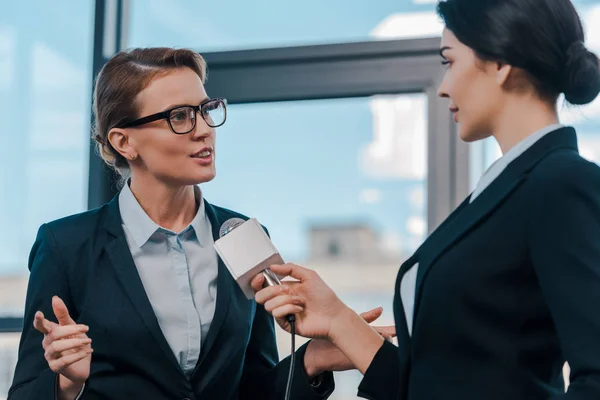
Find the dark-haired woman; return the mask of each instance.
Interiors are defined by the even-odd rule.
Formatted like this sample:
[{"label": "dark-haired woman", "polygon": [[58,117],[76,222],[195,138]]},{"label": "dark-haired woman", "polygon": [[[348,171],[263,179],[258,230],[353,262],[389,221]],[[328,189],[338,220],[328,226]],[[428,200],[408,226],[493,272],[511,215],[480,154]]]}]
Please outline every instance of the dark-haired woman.
[{"label": "dark-haired woman", "polygon": [[[329,339],[365,374],[358,393],[367,399],[438,400],[600,400],[600,168],[579,156],[575,129],[559,124],[556,101],[561,93],[571,104],[587,104],[600,92],[599,59],[585,48],[581,22],[570,0],[447,0],[438,3],[438,12],[445,22],[440,54],[447,69],[438,94],[448,100],[462,140],[470,142],[494,136],[504,155],[486,171],[473,192],[401,267],[397,280],[394,304],[399,349],[386,342],[341,302],[315,272],[295,265],[273,266],[274,272],[299,279],[284,296],[274,287],[261,290],[261,277],[253,281],[258,300],[287,329],[283,316],[292,311],[292,299],[302,299],[303,311],[297,313],[296,329],[301,335]],[[570,385],[566,393],[560,370],[566,360],[571,366]]]}]

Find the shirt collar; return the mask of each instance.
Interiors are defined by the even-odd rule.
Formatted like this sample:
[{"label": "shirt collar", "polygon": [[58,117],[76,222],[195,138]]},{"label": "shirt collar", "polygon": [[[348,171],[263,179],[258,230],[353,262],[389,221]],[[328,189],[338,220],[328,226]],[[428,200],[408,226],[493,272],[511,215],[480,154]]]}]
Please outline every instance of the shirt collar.
[{"label": "shirt collar", "polygon": [[[161,227],[152,220],[143,209],[133,194],[127,181],[119,195],[119,204],[122,221],[137,246],[142,247],[151,237],[156,231],[160,230],[174,234],[176,233]],[[205,213],[205,206],[201,190],[198,186],[194,186],[195,197],[199,205],[196,215],[188,226],[179,233],[181,234],[193,228],[197,239],[202,246],[209,243],[211,229]]]},{"label": "shirt collar", "polygon": [[523,139],[513,147],[505,154],[497,160],[488,168],[480,179],[475,189],[472,193],[470,197],[471,202],[483,192],[504,170],[509,164],[520,156],[546,135],[564,126],[561,124],[553,124],[539,130]]},{"label": "shirt collar", "polygon": [[206,209],[204,200],[202,192],[199,186],[194,185],[194,189],[195,195],[196,200],[199,205],[197,212],[194,218],[190,224],[191,228],[196,232],[196,236],[202,248],[206,246],[206,245],[210,244],[213,239],[212,235],[212,231],[210,222],[206,214]]},{"label": "shirt collar", "polygon": [[528,136],[522,140],[506,153],[502,158],[504,158],[507,164],[515,159],[536,143],[536,142],[549,133],[561,128],[563,125],[559,123],[557,124],[553,124],[541,129],[534,133]]}]

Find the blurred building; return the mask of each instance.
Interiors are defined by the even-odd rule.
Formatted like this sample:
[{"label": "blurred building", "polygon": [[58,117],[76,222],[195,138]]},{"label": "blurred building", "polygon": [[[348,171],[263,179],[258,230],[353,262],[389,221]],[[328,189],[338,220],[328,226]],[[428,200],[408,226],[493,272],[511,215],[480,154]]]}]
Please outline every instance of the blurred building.
[{"label": "blurred building", "polygon": [[307,262],[311,264],[346,265],[350,264],[361,265],[373,265],[399,261],[402,255],[390,251],[382,246],[381,236],[366,224],[350,222],[331,225],[314,225],[310,227],[309,232],[310,254]]}]

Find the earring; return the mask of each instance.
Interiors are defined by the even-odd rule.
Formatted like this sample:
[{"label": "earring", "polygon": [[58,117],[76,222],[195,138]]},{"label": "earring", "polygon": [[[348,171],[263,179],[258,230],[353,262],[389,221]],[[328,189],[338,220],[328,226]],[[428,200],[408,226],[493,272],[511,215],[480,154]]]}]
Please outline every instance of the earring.
[{"label": "earring", "polygon": [[132,160],[138,159],[137,158],[137,154],[135,153],[134,153],[130,154],[131,161]]}]

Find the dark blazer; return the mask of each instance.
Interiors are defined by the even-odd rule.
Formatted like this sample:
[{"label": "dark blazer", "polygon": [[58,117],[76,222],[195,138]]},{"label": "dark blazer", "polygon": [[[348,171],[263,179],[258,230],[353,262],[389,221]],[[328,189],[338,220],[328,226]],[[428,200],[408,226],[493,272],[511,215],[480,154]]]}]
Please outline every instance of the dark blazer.
[{"label": "dark blazer", "polygon": [[[56,375],[48,368],[41,345],[43,335],[31,327],[35,312],[40,309],[49,319],[52,315],[51,298],[56,294],[64,300],[73,318],[79,323],[88,325],[93,349],[91,372],[82,399],[157,399],[214,399],[223,400],[246,399],[283,399],[291,358],[278,362],[273,318],[257,302],[247,300],[220,259],[219,264],[216,308],[214,318],[195,370],[190,380],[185,377],[160,328],[139,276],[123,232],[118,200],[116,196],[110,203],[94,210],[43,225],[39,230],[29,261],[30,276],[25,309],[24,326],[13,384],[9,392],[9,400],[54,400]],[[334,391],[332,373],[325,374],[325,380],[317,390],[310,386],[303,365],[305,346],[297,354],[292,390],[294,399],[325,399]],[[215,240],[219,237],[219,229],[222,223],[231,217],[248,218],[237,213],[206,203],[206,211],[211,223]]]},{"label": "dark blazer", "polygon": [[[359,394],[369,400],[600,400],[600,168],[579,156],[575,131],[571,128],[561,128],[545,136],[509,165],[497,179],[471,204],[466,199],[401,267],[397,280],[394,310],[400,348],[386,343],[376,355],[359,388]],[[418,267],[412,339],[408,333],[404,312],[399,293],[401,279],[418,261]],[[571,366],[571,384],[566,395],[560,371],[566,359]]]}]

